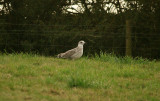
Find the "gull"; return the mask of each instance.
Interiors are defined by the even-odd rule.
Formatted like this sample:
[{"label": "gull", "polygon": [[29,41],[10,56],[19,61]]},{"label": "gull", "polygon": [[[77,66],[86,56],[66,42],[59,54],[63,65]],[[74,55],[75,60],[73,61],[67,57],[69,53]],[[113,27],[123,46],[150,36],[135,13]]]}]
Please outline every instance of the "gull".
[{"label": "gull", "polygon": [[83,45],[86,43],[82,40],[78,42],[78,46],[77,47],[67,51],[63,53],[58,54],[57,56],[58,58],[71,59],[76,59],[80,58],[83,54]]}]

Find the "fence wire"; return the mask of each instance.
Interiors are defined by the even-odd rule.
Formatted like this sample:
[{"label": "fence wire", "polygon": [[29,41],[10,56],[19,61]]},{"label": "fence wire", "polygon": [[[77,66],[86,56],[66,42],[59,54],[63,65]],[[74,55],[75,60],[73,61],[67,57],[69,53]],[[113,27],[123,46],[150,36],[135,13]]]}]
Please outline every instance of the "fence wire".
[{"label": "fence wire", "polygon": [[[83,25],[48,25],[26,24],[20,24],[4,23],[0,23],[0,25],[25,26],[25,28],[29,26],[34,26],[39,28],[31,29],[23,29],[23,27],[19,29],[18,28],[14,29],[15,28],[5,29],[5,27],[0,30],[0,45],[1,51],[6,50],[4,49],[13,50],[17,50],[22,51],[27,50],[35,50],[44,52],[43,50],[53,51],[53,54],[57,54],[58,52],[62,52],[68,49],[73,48],[77,46],[77,42],[82,39],[86,41],[87,41],[87,45],[84,46],[84,50],[86,47],[87,53],[92,52],[90,53],[94,53],[98,51],[103,51],[116,52],[124,55],[125,53],[126,46],[125,45],[126,34],[125,29],[126,25],[117,25],[110,27],[106,27],[106,25],[95,25],[98,26],[105,27],[105,29],[103,30],[99,30],[95,29],[94,30],[95,26]],[[138,32],[132,32],[131,39],[132,37],[132,50],[136,57],[137,54],[141,56],[145,54],[149,54],[150,55],[146,57],[153,57],[160,58],[159,54],[157,55],[160,51],[160,34],[157,30],[157,32],[149,32],[145,33],[145,30],[144,31]],[[129,26],[133,28],[138,28],[138,26]],[[76,27],[78,28],[73,30],[72,30],[72,27]],[[48,29],[42,28],[41,30],[41,27],[46,27],[46,25]],[[121,29],[120,33],[119,31],[118,33],[117,29]],[[144,26],[145,29],[146,29],[150,27]],[[82,27],[86,29],[81,29],[78,27]],[[160,29],[160,27],[156,27],[155,29]],[[156,55],[152,56],[153,52]],[[71,28],[67,29],[67,27],[71,27]],[[53,42],[48,42],[48,41],[52,41]],[[87,27],[92,27],[90,28]],[[24,48],[29,48],[27,49]]]}]

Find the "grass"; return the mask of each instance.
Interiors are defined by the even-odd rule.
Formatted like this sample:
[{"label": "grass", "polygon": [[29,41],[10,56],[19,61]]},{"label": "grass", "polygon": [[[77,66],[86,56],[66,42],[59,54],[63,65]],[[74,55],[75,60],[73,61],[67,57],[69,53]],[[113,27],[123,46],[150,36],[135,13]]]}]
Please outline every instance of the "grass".
[{"label": "grass", "polygon": [[80,59],[72,61],[73,60],[56,59],[58,58],[40,56],[31,54],[22,54],[0,54],[0,101],[53,101],[160,101],[160,62],[146,60],[148,59],[125,57],[117,57],[113,55],[109,54],[105,54],[101,53],[101,55],[94,58],[90,58],[84,57]]}]

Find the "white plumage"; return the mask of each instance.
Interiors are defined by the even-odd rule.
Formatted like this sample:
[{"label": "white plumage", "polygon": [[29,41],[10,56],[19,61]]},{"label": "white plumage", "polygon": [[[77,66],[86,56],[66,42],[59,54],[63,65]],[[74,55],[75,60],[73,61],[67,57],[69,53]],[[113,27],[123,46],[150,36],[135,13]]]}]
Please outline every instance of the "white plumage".
[{"label": "white plumage", "polygon": [[84,41],[80,41],[79,40],[78,45],[77,47],[67,51],[63,53],[58,54],[57,56],[58,58],[71,59],[76,59],[80,58],[83,54],[83,45],[86,43]]}]

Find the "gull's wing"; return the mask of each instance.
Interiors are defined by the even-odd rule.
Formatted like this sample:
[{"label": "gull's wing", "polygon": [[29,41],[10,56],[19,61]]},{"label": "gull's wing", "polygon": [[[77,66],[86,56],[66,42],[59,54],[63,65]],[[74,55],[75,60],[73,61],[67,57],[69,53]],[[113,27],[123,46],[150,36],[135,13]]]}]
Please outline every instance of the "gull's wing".
[{"label": "gull's wing", "polygon": [[71,56],[77,52],[77,46],[76,48],[69,50],[64,53],[61,54],[61,58],[71,58]]}]

